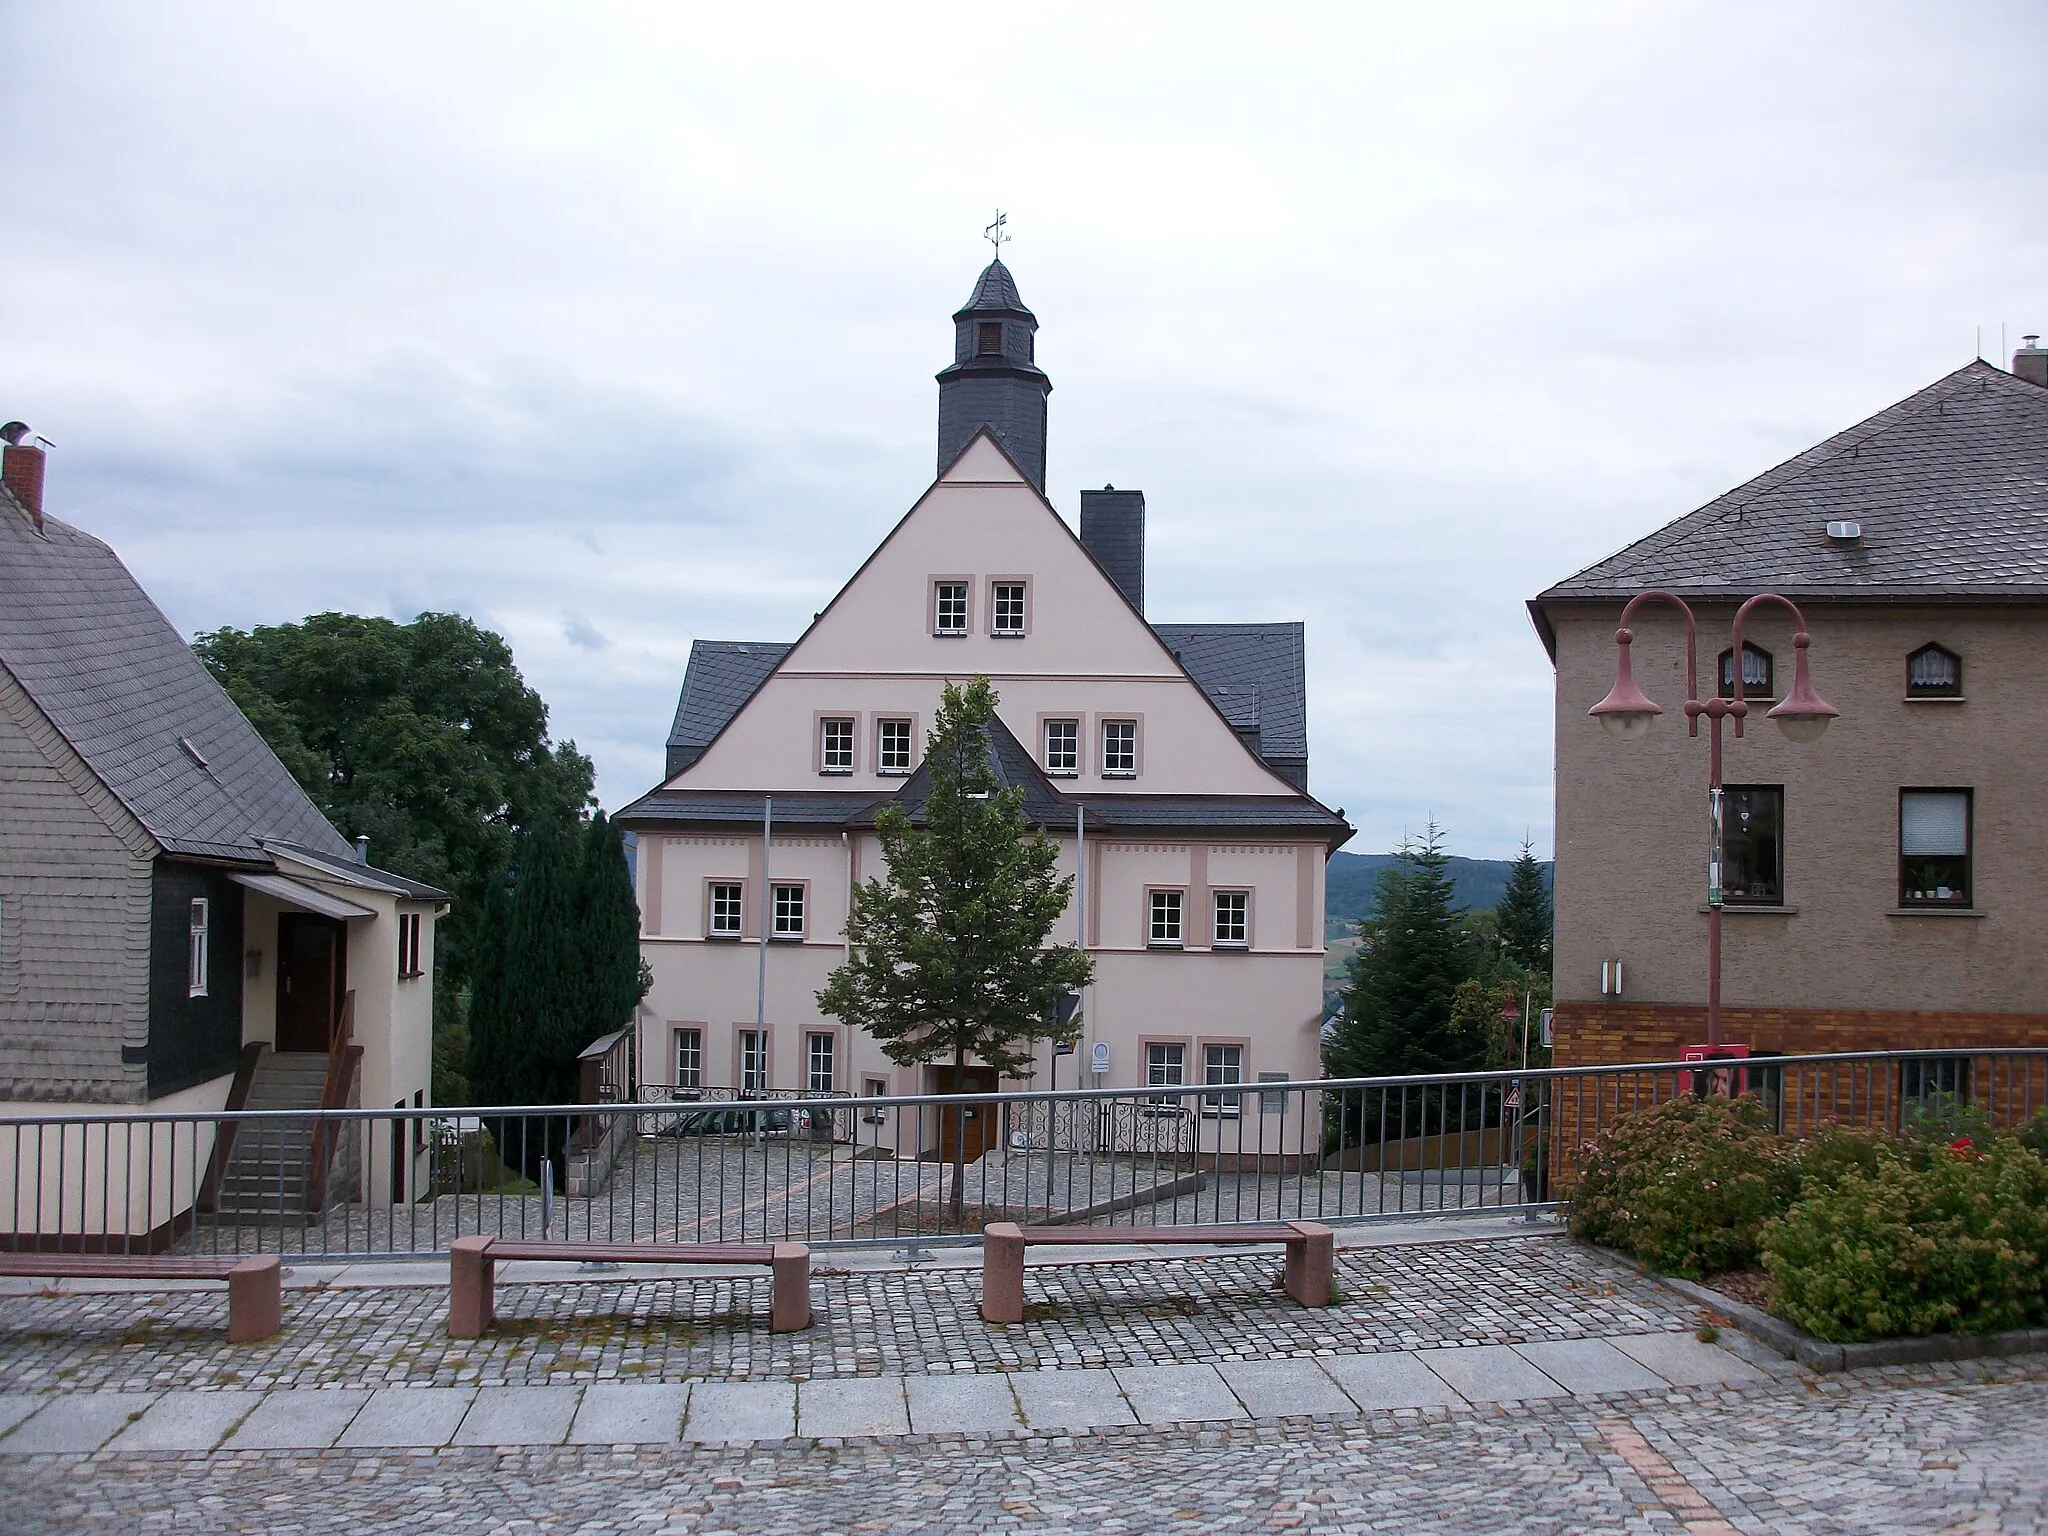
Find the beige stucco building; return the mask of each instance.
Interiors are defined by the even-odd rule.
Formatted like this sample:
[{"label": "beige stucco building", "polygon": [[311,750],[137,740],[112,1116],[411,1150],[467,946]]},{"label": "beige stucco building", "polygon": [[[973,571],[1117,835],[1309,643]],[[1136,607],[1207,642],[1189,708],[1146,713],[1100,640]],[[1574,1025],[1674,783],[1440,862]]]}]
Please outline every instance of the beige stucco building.
[{"label": "beige stucco building", "polygon": [[[640,1077],[682,1091],[912,1093],[952,1090],[951,1066],[901,1066],[818,1010],[815,995],[842,958],[851,884],[880,872],[873,811],[891,797],[916,793],[920,757],[943,684],[986,674],[1000,695],[997,765],[1078,879],[1077,899],[1053,937],[1084,942],[1098,973],[1083,1003],[1083,1047],[1059,1069],[1061,1085],[1233,1084],[1319,1076],[1324,862],[1351,829],[1309,795],[1300,625],[1159,625],[1143,614],[1144,498],[1134,491],[1085,492],[1079,536],[1042,495],[1045,379],[1031,360],[1035,322],[998,261],[956,318],[956,362],[941,377],[940,475],[794,645],[697,642],[679,703],[666,783],[619,814],[635,833],[644,954],[655,979],[640,1018]],[[1217,1102],[1204,1138],[1264,1102],[1249,1094]],[[971,1091],[1006,1086],[975,1065],[957,1086]],[[766,1006],[756,1011],[766,913]],[[1034,1081],[1047,1084],[1054,1066],[1048,1047]]]},{"label": "beige stucco building", "polygon": [[1757,610],[1744,663],[1745,691],[1762,700],[1743,739],[1726,738],[1724,1037],[1764,1052],[2048,1044],[2048,804],[2041,792],[2041,749],[2048,726],[2048,354],[2028,343],[2010,372],[1976,361],[1539,595],[1530,610],[1556,666],[1556,1031],[1560,1063],[1666,1060],[1704,1038],[1708,838],[1706,741],[1685,734],[1684,627],[1672,607],[1647,603],[1632,622],[1635,677],[1666,712],[1643,740],[1615,741],[1586,713],[1615,680],[1615,627],[1625,600],[1651,587],[1679,593],[1698,611],[1701,696],[1733,691],[1730,621],[1740,600],[1770,590],[1795,599],[1808,619],[1813,686],[1842,713],[1821,741],[1797,746],[1760,717],[1792,680],[1792,623],[1776,606]]}]

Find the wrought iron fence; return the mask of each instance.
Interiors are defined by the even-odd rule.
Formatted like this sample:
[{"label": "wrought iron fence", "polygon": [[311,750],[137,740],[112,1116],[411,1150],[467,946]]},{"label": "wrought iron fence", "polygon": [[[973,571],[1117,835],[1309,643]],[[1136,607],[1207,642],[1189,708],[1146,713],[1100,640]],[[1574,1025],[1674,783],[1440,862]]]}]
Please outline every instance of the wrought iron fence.
[{"label": "wrought iron fence", "polygon": [[1540,1211],[1568,1190],[1576,1150],[1618,1116],[1692,1092],[1752,1095],[1781,1134],[1801,1138],[1829,1121],[1935,1132],[2011,1127],[2048,1107],[2048,1049],[1871,1053],[1328,1081],[909,1096],[720,1095],[516,1108],[154,1114],[57,1112],[0,1119],[0,1246],[75,1250],[269,1252],[337,1260],[436,1255],[466,1233],[606,1241],[803,1239],[824,1244],[971,1242],[988,1220],[1093,1224],[1112,1242],[1120,1226],[1309,1219],[1330,1222]]}]

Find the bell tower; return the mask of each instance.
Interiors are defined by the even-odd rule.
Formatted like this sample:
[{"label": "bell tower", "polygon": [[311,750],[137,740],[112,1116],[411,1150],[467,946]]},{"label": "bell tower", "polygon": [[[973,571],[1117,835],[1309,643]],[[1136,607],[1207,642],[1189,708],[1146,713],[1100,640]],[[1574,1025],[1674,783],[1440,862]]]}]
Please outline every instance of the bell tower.
[{"label": "bell tower", "polygon": [[[1024,306],[1013,277],[998,255],[981,274],[967,304],[953,315],[956,330],[954,363],[936,375],[940,388],[937,466],[943,471],[982,427],[988,427],[1039,490],[1044,491],[1049,378],[1034,364],[1036,317]],[[991,238],[1000,240],[1000,216]]]}]

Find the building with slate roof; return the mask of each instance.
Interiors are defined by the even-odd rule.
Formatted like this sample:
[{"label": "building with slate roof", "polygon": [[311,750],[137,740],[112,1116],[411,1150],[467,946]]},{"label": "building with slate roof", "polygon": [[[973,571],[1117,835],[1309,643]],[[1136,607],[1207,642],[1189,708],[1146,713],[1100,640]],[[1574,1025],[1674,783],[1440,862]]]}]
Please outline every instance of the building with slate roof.
[{"label": "building with slate roof", "polygon": [[2048,831],[2037,756],[2048,712],[2048,353],[2029,338],[2007,370],[1976,360],[1539,594],[1529,610],[1556,667],[1556,1033],[1561,1063],[1667,1060],[1705,1037],[1706,942],[1705,747],[1683,731],[1685,638],[1675,609],[1647,604],[1631,622],[1635,677],[1667,713],[1640,742],[1610,740],[1586,714],[1615,678],[1615,628],[1624,601],[1651,587],[1680,594],[1699,612],[1701,688],[1731,693],[1737,663],[1728,642],[1733,608],[1750,595],[1773,590],[1798,602],[1808,621],[1813,686],[1842,713],[1820,742],[1795,746],[1757,718],[1792,680],[1792,625],[1780,609],[1760,609],[1740,660],[1746,696],[1763,700],[1744,739],[1725,742],[1723,1035],[1758,1052],[1955,1047],[1953,1059],[1909,1070],[1898,1091],[1966,1090],[1990,1069],[1969,1048],[2048,1043]]},{"label": "building with slate roof", "polygon": [[[921,755],[943,684],[985,673],[1001,697],[991,761],[999,781],[1023,790],[1027,815],[1056,839],[1082,894],[1055,939],[1084,942],[1098,973],[1083,1006],[1084,1052],[1108,1050],[1099,1086],[1310,1079],[1320,1076],[1324,864],[1352,829],[1309,794],[1303,625],[1151,623],[1144,612],[1145,496],[1129,488],[1082,492],[1078,536],[1043,496],[1048,379],[1035,361],[1036,323],[1005,264],[992,261],[955,317],[955,358],[939,380],[939,477],[795,643],[695,642],[668,741],[667,780],[618,815],[637,835],[644,954],[654,978],[639,1027],[642,1078],[680,1091],[915,1093],[1002,1087],[983,1066],[902,1068],[819,1012],[814,997],[841,959],[850,885],[879,872],[874,813],[892,800],[916,816],[926,790]],[[1216,1098],[1199,1135],[1256,1153],[1261,1100]],[[757,1024],[757,979],[766,957],[766,1005]]]},{"label": "building with slate roof", "polygon": [[[446,894],[371,865],[326,820],[107,545],[44,510],[42,450],[7,446],[0,500],[0,1114],[130,1111],[182,1112],[340,1102],[425,1104],[430,1077],[433,926]],[[119,1191],[107,1197],[112,1230],[166,1239],[191,1208],[176,1206],[166,1177],[125,1216]],[[382,1147],[356,1177],[395,1193],[425,1174],[423,1155],[392,1161]],[[204,1192],[227,1207],[232,1168]],[[12,1206],[16,1227],[39,1208],[33,1200]],[[100,1189],[74,1210],[101,1211]],[[0,1246],[31,1234],[0,1231]]]}]

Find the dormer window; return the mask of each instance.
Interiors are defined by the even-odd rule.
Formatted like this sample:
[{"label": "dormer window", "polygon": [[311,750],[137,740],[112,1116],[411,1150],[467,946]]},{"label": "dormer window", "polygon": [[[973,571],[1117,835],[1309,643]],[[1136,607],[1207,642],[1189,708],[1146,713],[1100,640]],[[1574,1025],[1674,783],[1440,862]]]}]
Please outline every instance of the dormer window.
[{"label": "dormer window", "polygon": [[[1773,659],[1770,653],[1745,641],[1743,648],[1743,689],[1746,698],[1774,698],[1776,694],[1773,683]],[[1719,695],[1725,698],[1734,696],[1733,648],[1721,652],[1718,663]]]},{"label": "dormer window", "polygon": [[1002,323],[998,322],[980,322],[978,326],[977,354],[983,356],[1001,356],[1003,349]]},{"label": "dormer window", "polygon": [[1907,699],[1961,698],[1961,663],[1958,655],[1937,644],[1930,644],[1910,654],[1907,660]]}]

